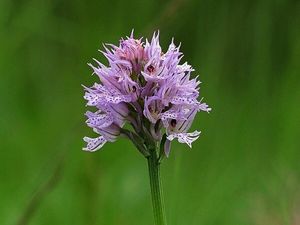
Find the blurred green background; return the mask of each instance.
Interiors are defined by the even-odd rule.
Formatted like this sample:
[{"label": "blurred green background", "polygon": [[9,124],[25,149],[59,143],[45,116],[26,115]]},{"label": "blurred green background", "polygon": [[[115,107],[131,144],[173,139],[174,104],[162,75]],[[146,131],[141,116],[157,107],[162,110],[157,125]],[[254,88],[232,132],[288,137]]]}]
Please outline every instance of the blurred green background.
[{"label": "blurred green background", "polygon": [[81,84],[90,85],[97,80],[87,65],[93,57],[104,60],[97,51],[103,42],[118,43],[119,38],[130,34],[133,27],[137,36],[149,37],[158,28],[161,33],[161,44],[165,50],[173,36],[177,44],[181,41],[185,59],[197,69],[194,75],[200,74],[202,95],[214,110],[210,114],[200,113],[193,126],[203,132],[191,151],[186,145],[174,144],[170,158],[163,163],[162,169],[168,225],[217,225],[300,225],[300,219],[300,44],[300,1],[292,0],[229,1],[219,0],[118,1],[0,0],[0,7],[0,150],[0,225],[16,224],[49,225],[58,224],[91,225],[153,225],[150,192],[146,161],[126,139],[120,139],[115,143],[106,145],[101,151],[91,154],[81,151],[83,135],[92,136],[92,132],[84,123],[85,104]]}]

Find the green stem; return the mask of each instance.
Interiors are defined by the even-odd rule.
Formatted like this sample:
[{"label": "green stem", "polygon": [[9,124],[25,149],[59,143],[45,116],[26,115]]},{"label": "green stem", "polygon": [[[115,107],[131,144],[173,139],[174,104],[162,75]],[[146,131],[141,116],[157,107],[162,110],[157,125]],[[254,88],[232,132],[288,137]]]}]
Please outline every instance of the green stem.
[{"label": "green stem", "polygon": [[150,180],[151,191],[152,199],[153,211],[154,213],[155,225],[167,225],[166,220],[164,207],[163,196],[162,186],[160,178],[160,165],[158,159],[157,153],[155,148],[151,149],[150,147],[149,151],[151,155],[147,157]]}]

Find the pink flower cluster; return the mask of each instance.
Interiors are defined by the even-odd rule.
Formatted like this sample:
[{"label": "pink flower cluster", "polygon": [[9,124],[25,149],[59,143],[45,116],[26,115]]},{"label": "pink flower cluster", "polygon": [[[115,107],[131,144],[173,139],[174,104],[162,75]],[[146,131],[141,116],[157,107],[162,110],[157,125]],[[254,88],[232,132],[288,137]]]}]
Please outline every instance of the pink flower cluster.
[{"label": "pink flower cluster", "polygon": [[[121,39],[118,46],[110,44],[104,45],[104,51],[101,51],[107,59],[109,65],[108,67],[96,60],[96,66],[90,64],[94,72],[100,79],[100,83],[96,83],[91,87],[85,87],[86,92],[84,97],[87,101],[87,106],[91,106],[95,108],[95,112],[87,111],[87,125],[92,128],[99,136],[95,138],[84,137],[87,144],[84,150],[93,152],[99,149],[107,142],[112,142],[116,140],[119,135],[124,135],[130,138],[135,144],[141,148],[148,143],[150,138],[154,142],[161,142],[163,138],[165,154],[168,156],[170,149],[170,142],[175,139],[190,146],[200,135],[200,131],[188,132],[196,114],[200,111],[204,111],[208,112],[212,109],[206,104],[198,100],[199,94],[199,87],[200,82],[195,78],[191,78],[192,67],[186,63],[180,64],[183,55],[172,41],[167,51],[163,52],[159,43],[159,33],[154,33],[151,41],[133,38],[133,34],[125,39]],[[123,127],[126,122],[131,124],[133,128],[130,132]]]}]

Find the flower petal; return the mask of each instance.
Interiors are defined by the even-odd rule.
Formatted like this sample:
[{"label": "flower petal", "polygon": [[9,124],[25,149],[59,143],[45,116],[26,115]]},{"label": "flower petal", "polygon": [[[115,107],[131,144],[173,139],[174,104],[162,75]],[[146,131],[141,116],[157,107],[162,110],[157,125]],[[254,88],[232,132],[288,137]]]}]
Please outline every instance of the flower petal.
[{"label": "flower petal", "polygon": [[86,92],[85,96],[83,97],[88,101],[87,105],[90,106],[98,106],[96,105],[101,104],[108,103],[117,104],[121,102],[129,102],[131,101],[131,97],[128,95],[113,95],[106,93],[92,93]]},{"label": "flower petal", "polygon": [[195,131],[191,133],[174,133],[167,136],[167,139],[171,141],[175,139],[176,137],[178,140],[178,142],[182,143],[186,143],[191,149],[192,147],[191,143],[198,139],[201,132],[200,132],[196,130],[197,131]]},{"label": "flower petal", "polygon": [[198,111],[205,111],[209,113],[211,110],[211,108],[205,103],[198,103],[197,105]]},{"label": "flower petal", "polygon": [[113,116],[109,114],[105,113],[106,114],[102,114],[87,112],[86,115],[88,116],[88,120],[86,122],[88,126],[94,128],[94,127],[101,128],[107,127],[113,123]]},{"label": "flower petal", "polygon": [[198,103],[197,99],[193,97],[183,96],[176,96],[171,99],[171,103],[176,104],[186,104],[193,105]]},{"label": "flower petal", "polygon": [[94,138],[84,137],[83,139],[86,143],[87,141],[87,146],[84,148],[83,149],[84,151],[93,152],[94,152],[100,149],[107,141],[103,136],[98,136],[100,137]]},{"label": "flower petal", "polygon": [[169,110],[165,112],[160,114],[160,117],[164,125],[164,127],[168,127],[169,123],[169,119],[181,120],[185,120],[187,119],[184,115],[184,113],[183,113],[178,110],[177,111],[175,110],[169,109],[171,110]]}]

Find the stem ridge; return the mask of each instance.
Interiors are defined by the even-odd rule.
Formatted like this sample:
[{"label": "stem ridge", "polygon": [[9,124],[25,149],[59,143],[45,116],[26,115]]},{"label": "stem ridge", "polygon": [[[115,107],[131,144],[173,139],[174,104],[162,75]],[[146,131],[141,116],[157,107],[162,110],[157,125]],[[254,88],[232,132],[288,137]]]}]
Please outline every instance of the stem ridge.
[{"label": "stem ridge", "polygon": [[167,225],[166,220],[164,204],[163,195],[162,185],[160,177],[160,165],[157,154],[156,148],[150,148],[149,150],[150,154],[147,158],[148,162],[148,166],[149,172],[150,182],[152,201],[154,215],[155,221],[155,225]]}]

